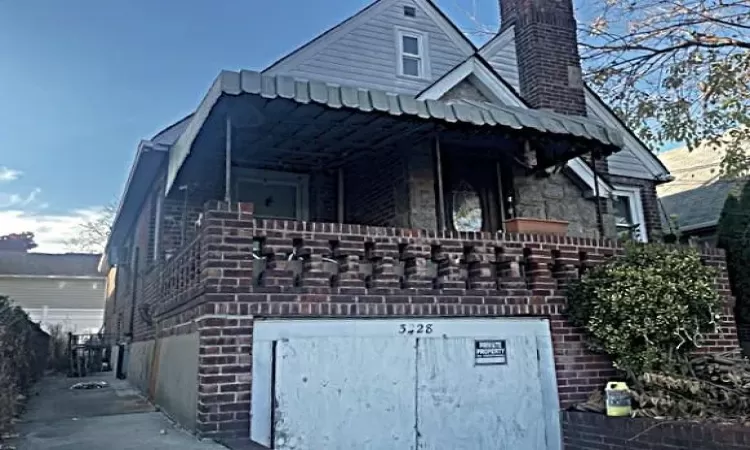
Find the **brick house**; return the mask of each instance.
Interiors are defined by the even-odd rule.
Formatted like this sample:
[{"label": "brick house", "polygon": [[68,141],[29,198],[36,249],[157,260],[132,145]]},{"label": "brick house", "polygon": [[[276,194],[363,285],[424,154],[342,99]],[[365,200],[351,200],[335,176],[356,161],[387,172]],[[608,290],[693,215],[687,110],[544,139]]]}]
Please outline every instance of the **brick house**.
[{"label": "brick house", "polygon": [[[670,174],[581,81],[571,0],[503,0],[501,30],[483,48],[476,48],[430,0],[379,0],[260,72],[221,72],[194,113],[139,146],[104,258],[116,286],[106,305],[105,330],[120,340],[127,377],[185,426],[204,436],[246,436],[275,448],[428,448],[458,436],[477,450],[501,439],[511,448],[560,448],[559,408],[584,398],[615,373],[606,358],[589,353],[563,314],[565,281],[622,250],[614,238],[624,233],[644,241],[658,236],[660,228],[655,189]],[[737,346],[724,271],[716,284],[728,300],[718,334],[710,337],[710,349],[731,349]],[[706,262],[723,269],[722,253],[707,249]]]}]

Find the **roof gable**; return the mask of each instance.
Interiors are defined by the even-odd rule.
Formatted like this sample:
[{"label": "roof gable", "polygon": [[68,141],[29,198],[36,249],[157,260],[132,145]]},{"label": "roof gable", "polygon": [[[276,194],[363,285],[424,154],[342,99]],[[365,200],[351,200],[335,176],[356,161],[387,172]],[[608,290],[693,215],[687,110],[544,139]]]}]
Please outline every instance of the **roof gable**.
[{"label": "roof gable", "polygon": [[[263,73],[270,75],[288,75],[298,78],[382,90],[386,92],[416,94],[475,52],[476,48],[430,0],[377,0],[353,16],[337,25],[265,69]],[[423,34],[429,62],[429,70],[426,79],[403,78],[397,75],[396,29],[405,29]],[[404,6],[415,7],[415,17],[405,17]]]},{"label": "roof gable", "polygon": [[[626,144],[623,150],[612,155],[607,159],[610,173],[614,175],[665,181],[669,178],[668,170],[648,148],[614,113],[588,86],[585,92],[585,97],[588,115],[617,130],[622,133]],[[489,41],[479,50],[479,54],[492,68],[516,93],[520,92],[514,27],[510,27]]]},{"label": "roof gable", "polygon": [[470,79],[473,85],[493,104],[525,107],[523,100],[496,74],[492,70],[480,56],[473,55],[439,79],[420,93],[417,98],[421,100],[431,100],[440,99],[465,80]]}]

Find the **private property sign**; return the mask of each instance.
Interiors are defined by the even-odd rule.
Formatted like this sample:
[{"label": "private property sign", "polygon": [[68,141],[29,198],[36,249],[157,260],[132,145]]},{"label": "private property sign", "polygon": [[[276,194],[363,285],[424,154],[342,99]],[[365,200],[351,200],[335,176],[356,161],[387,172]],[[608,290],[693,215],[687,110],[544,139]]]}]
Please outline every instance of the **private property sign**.
[{"label": "private property sign", "polygon": [[507,364],[507,355],[506,340],[475,340],[475,365],[503,365]]}]

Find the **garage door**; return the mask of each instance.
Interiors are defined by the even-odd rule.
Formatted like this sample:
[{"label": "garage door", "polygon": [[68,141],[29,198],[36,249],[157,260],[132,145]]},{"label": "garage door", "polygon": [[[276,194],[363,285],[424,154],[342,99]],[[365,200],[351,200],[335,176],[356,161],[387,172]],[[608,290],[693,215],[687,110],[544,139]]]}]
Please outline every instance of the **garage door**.
[{"label": "garage door", "polygon": [[257,324],[254,342],[252,433],[254,439],[283,450],[372,448],[383,449],[472,449],[560,449],[558,409],[548,325],[543,320],[440,320],[415,323],[389,320],[270,321]]}]

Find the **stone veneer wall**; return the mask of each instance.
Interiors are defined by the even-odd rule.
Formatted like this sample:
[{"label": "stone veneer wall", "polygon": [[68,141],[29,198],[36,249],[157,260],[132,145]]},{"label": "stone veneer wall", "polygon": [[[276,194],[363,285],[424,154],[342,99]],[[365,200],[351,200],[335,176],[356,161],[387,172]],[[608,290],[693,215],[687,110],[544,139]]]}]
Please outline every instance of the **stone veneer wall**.
[{"label": "stone veneer wall", "polygon": [[[596,203],[591,199],[585,198],[580,187],[573,183],[569,177],[562,173],[557,173],[545,178],[515,176],[516,217],[529,217],[569,221],[568,233],[572,236],[597,238],[599,234],[597,220]],[[613,215],[609,214],[608,203],[602,201],[602,220],[605,236],[614,237],[616,233]]]},{"label": "stone veneer wall", "polygon": [[[206,208],[204,223],[196,239],[165,266],[161,273],[147,276],[145,301],[153,315],[153,323],[140,322],[135,337],[138,342],[198,332],[199,353],[197,415],[195,424],[185,424],[203,435],[247,435],[249,426],[253,321],[260,317],[340,317],[357,318],[380,317],[487,317],[538,316],[550,320],[561,405],[583,400],[615,373],[606,357],[593,354],[585,348],[582,331],[571,326],[565,315],[564,285],[585,269],[617,255],[621,250],[615,242],[582,238],[480,233],[442,233],[402,229],[253,219],[252,205],[215,203]],[[706,250],[705,261],[721,271],[715,286],[727,300],[717,333],[707,336],[705,351],[724,351],[738,348],[723,254],[720,250]],[[306,256],[298,284],[286,257],[293,247]],[[322,257],[336,258],[342,271],[335,276],[323,262]],[[269,261],[265,270],[252,255],[253,247],[262,242],[260,253]],[[253,284],[254,274],[263,268],[265,277],[261,285]],[[376,275],[368,281],[359,269],[365,266]]]}]

